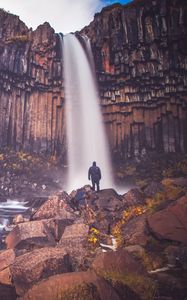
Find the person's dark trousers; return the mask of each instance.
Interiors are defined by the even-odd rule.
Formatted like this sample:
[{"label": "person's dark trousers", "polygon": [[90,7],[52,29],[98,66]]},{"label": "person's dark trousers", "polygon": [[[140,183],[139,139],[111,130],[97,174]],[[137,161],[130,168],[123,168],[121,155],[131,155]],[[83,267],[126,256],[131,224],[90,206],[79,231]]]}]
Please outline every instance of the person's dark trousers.
[{"label": "person's dark trousers", "polygon": [[95,184],[97,187],[97,192],[100,191],[99,181],[96,182],[92,180],[92,188],[95,192]]}]

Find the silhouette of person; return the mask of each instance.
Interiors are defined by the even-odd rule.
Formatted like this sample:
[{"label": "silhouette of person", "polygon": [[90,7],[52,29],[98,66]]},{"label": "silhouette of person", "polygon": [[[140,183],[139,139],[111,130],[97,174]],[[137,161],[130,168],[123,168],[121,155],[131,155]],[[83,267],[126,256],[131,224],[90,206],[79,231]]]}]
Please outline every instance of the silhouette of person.
[{"label": "silhouette of person", "polygon": [[101,178],[101,171],[99,167],[97,165],[96,167],[96,162],[94,161],[92,166],[89,169],[88,173],[88,177],[89,181],[91,178],[92,184],[92,188],[95,192],[95,184],[97,187],[97,191],[101,190],[100,189],[99,183]]}]

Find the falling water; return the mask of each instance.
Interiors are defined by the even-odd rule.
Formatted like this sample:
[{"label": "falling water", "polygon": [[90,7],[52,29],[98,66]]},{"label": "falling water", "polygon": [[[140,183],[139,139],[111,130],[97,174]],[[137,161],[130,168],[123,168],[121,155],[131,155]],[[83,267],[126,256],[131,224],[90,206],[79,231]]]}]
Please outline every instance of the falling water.
[{"label": "falling water", "polygon": [[90,48],[88,43],[84,43],[87,48],[88,56],[86,54],[79,40],[72,34],[69,34],[63,37],[63,51],[64,71],[65,93],[66,107],[67,129],[68,157],[68,164],[69,168],[68,173],[68,178],[67,189],[70,190],[81,187],[88,183],[88,168],[92,165],[92,161],[96,161],[102,172],[101,188],[108,188],[113,186],[112,177],[112,173],[110,161],[109,149],[106,138],[104,126],[98,100],[98,95],[94,77],[94,73],[91,67],[93,62],[89,63],[88,57],[91,59]]}]

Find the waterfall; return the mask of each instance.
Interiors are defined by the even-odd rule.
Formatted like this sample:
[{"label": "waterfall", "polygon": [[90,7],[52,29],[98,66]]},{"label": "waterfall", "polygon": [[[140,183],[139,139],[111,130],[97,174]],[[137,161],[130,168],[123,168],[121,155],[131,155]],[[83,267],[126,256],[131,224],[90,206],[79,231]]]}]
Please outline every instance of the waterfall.
[{"label": "waterfall", "polygon": [[66,122],[67,130],[67,143],[68,171],[67,190],[79,188],[89,183],[88,178],[88,170],[94,160],[101,169],[102,177],[100,184],[102,190],[104,188],[109,188],[113,186],[112,174],[112,170],[110,161],[109,148],[105,134],[105,130],[100,109],[98,92],[96,86],[94,75],[95,74],[91,67],[93,62],[90,63],[88,58],[91,58],[90,47],[88,43],[83,39],[87,48],[87,55],[78,39],[73,34],[69,34],[63,37],[62,46],[62,51],[64,66],[65,101]]}]

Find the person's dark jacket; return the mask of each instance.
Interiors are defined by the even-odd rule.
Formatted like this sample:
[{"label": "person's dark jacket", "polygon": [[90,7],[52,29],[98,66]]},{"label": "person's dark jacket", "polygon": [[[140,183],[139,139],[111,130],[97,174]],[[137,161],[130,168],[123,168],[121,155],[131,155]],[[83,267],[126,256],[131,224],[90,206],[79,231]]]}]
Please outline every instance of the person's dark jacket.
[{"label": "person's dark jacket", "polygon": [[101,178],[101,172],[99,167],[97,166],[92,166],[89,168],[88,177],[89,181],[91,176],[92,181],[96,182],[100,182],[99,181]]}]

